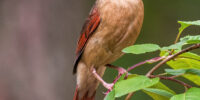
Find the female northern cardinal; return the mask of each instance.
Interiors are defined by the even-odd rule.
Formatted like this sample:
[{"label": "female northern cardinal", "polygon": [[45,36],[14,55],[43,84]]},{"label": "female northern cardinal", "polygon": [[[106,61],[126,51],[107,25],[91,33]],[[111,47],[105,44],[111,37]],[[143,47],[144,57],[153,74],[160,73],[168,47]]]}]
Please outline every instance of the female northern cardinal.
[{"label": "female northern cardinal", "polygon": [[[83,27],[76,51],[76,56],[77,58],[75,63],[73,72],[77,74],[77,86],[76,91],[74,96],[74,100],[94,100],[96,90],[99,84],[99,80],[103,82],[100,78],[102,77],[106,68],[105,65],[110,64],[118,58],[124,54],[120,51],[124,48],[133,44],[137,38],[140,32],[142,26],[144,14],[144,9],[142,0],[97,0],[91,11],[89,17],[86,21]],[[102,84],[107,88],[111,87],[108,84],[104,83]]]}]

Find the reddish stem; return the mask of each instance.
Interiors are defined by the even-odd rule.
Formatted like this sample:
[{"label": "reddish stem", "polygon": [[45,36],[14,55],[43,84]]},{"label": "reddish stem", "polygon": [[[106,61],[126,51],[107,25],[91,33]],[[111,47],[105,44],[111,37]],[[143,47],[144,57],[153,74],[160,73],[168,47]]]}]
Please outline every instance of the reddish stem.
[{"label": "reddish stem", "polygon": [[192,88],[192,86],[188,84],[183,82],[184,81],[177,80],[172,77],[169,77],[159,76],[152,75],[148,77],[153,78],[159,77],[160,79],[173,81],[184,86],[188,88]]}]

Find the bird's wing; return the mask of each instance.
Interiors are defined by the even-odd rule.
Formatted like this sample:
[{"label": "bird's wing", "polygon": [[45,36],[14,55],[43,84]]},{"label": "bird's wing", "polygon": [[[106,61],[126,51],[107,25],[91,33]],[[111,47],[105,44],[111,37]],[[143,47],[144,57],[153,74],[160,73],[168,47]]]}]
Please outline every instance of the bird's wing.
[{"label": "bird's wing", "polygon": [[98,27],[100,23],[101,20],[100,17],[99,13],[96,7],[94,6],[90,13],[89,17],[87,18],[85,23],[82,29],[80,37],[78,43],[76,51],[76,60],[74,66],[73,73],[76,73],[78,63],[84,50],[86,44],[88,40]]}]

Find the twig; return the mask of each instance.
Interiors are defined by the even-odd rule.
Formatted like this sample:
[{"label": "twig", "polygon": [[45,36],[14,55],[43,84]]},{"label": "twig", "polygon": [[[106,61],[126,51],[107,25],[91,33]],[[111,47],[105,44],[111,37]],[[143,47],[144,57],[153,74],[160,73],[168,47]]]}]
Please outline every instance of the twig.
[{"label": "twig", "polygon": [[178,83],[184,86],[184,87],[191,88],[192,88],[192,86],[179,80],[173,79],[175,78],[170,77],[158,76],[152,75],[148,77],[153,78],[159,77],[161,79],[166,80],[170,80],[174,82]]},{"label": "twig", "polygon": [[181,76],[185,74],[181,74],[179,75],[172,76],[169,78],[176,78]]},{"label": "twig", "polygon": [[150,59],[139,63],[134,65],[135,66],[133,66],[127,69],[129,70],[126,71],[130,71],[137,67],[147,63],[154,63],[159,61],[165,58],[163,57],[156,57],[151,59]]},{"label": "twig", "polygon": [[[119,80],[122,75],[121,73],[120,75],[119,75],[114,79],[113,84],[114,84]],[[104,94],[105,94],[105,96],[110,92],[112,92],[108,89]],[[112,86],[112,88],[113,88],[113,87]]]},{"label": "twig", "polygon": [[133,96],[135,92],[131,92],[133,93],[129,93],[126,97],[125,100],[130,100],[132,96]]},{"label": "twig", "polygon": [[146,75],[148,77],[152,75],[152,73],[160,67],[162,67],[160,66],[171,60],[179,55],[192,50],[196,49],[200,47],[200,44],[196,44],[194,45],[193,45],[177,53],[173,55],[168,56],[166,59],[159,63],[149,71]]}]

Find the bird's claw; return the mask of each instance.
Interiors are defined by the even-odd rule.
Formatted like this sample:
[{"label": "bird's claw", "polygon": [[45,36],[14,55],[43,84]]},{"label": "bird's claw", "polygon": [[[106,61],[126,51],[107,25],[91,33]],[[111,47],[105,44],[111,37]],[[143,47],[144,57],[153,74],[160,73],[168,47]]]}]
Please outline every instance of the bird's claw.
[{"label": "bird's claw", "polygon": [[104,83],[103,86],[109,90],[112,91],[114,84],[115,83],[107,84],[109,83]]}]

